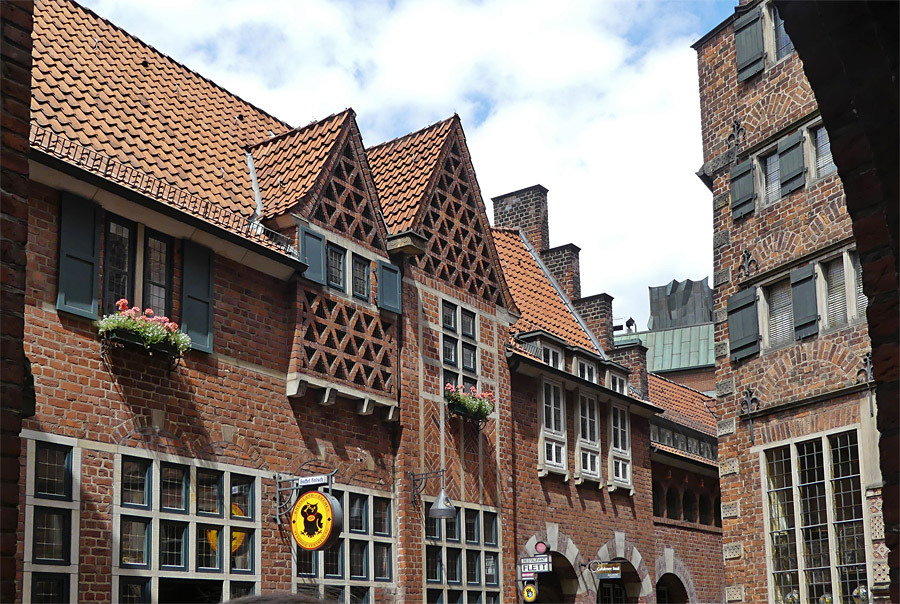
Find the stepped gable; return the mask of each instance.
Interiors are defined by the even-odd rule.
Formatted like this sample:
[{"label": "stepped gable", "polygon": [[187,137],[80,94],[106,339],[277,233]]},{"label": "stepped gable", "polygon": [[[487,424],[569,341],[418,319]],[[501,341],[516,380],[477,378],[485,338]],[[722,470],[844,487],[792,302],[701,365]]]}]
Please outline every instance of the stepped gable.
[{"label": "stepped gable", "polygon": [[389,232],[395,234],[412,229],[446,141],[453,124],[454,116],[402,137],[368,148],[366,152],[376,186],[383,216]]},{"label": "stepped gable", "polygon": [[246,217],[252,215],[256,206],[243,148],[291,128],[285,124],[154,49],[87,9],[67,0],[36,2],[34,16],[32,88],[32,123],[117,161]]},{"label": "stepped gable", "polygon": [[665,410],[663,418],[696,430],[710,436],[716,437],[716,418],[714,414],[715,400],[700,392],[683,385],[673,382],[657,374],[648,373],[648,381],[649,399],[653,403],[661,407]]},{"label": "stepped gable", "polygon": [[600,353],[584,329],[564,301],[561,295],[530,250],[518,229],[493,228],[493,234],[496,247],[506,281],[521,315],[511,329],[511,333],[524,333],[541,330],[562,339],[570,345],[579,347],[596,355]]}]

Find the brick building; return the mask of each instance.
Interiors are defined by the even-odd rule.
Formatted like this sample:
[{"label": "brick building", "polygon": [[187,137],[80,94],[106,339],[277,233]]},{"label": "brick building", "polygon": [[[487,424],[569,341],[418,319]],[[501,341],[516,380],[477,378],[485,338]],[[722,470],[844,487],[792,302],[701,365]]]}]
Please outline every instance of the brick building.
[{"label": "brick building", "polygon": [[[613,346],[610,296],[582,298],[576,269],[564,292],[519,230],[490,227],[458,116],[367,150],[350,109],[296,129],[236,97],[69,0],[36,2],[34,18],[23,349],[33,365],[36,412],[21,423],[15,601],[214,602],[243,594],[277,590],[314,593],[342,601],[512,602],[518,598],[517,559],[548,543],[555,571],[538,577],[544,601],[702,601],[722,599],[722,569],[708,560],[721,546],[721,532],[704,502],[718,495],[708,457],[651,441],[651,424],[703,440],[705,401],[647,374],[643,346]],[[325,551],[304,551],[291,540],[288,492],[278,490],[297,478],[332,473],[345,521],[337,542]],[[193,342],[184,356],[135,343],[124,334],[97,335],[100,316],[115,314],[120,299],[176,321]],[[496,393],[496,410],[477,422],[444,400],[447,382]],[[596,560],[622,563],[623,577],[599,585],[583,565]],[[433,521],[427,513],[443,486],[457,508],[454,518]],[[654,515],[653,482],[680,500],[670,515]],[[569,246],[558,265],[571,267],[572,252]]]},{"label": "brick building", "polygon": [[714,269],[719,452],[727,601],[848,602],[865,590],[875,599],[886,599],[889,586],[871,360],[861,264],[841,182],[831,158],[829,138],[800,61],[774,5],[766,2],[742,2],[733,14],[696,43],[699,68],[704,164],[698,174],[714,193]]}]

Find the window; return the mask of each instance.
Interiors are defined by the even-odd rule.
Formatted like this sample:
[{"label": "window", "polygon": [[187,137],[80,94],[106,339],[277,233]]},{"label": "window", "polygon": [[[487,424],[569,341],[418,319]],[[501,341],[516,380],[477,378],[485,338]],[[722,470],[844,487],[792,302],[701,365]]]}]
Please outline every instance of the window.
[{"label": "window", "polygon": [[794,47],[792,42],[785,31],[784,22],[774,5],[771,9],[771,14],[773,23],[774,35],[774,41],[775,57],[776,61],[788,56],[794,52]]},{"label": "window", "polygon": [[685,435],[681,433],[676,432],[674,435],[675,441],[675,447],[682,451],[687,451],[687,440]]},{"label": "window", "polygon": [[838,256],[824,262],[819,263],[818,270],[822,278],[823,286],[818,290],[819,306],[825,310],[821,313],[822,329],[841,327],[853,320],[864,318],[868,300],[862,292],[861,271],[857,253],[853,250],[846,250]]},{"label": "window", "polygon": [[392,512],[392,501],[390,497],[363,490],[332,489],[332,495],[341,503],[345,520],[344,528],[337,543],[328,549],[311,552],[296,546],[294,573],[301,580],[294,585],[298,593],[310,589],[318,593],[319,588],[328,598],[339,598],[341,594],[349,594],[350,599],[338,601],[357,602],[375,601],[373,589],[378,583],[394,581],[394,540]]},{"label": "window", "polygon": [[763,186],[764,196],[763,200],[764,204],[769,204],[779,200],[781,197],[780,172],[780,163],[778,153],[773,153],[761,159],[763,170]]},{"label": "window", "polygon": [[[124,297],[133,305],[153,309],[157,314],[168,316],[171,312],[172,250],[172,239],[126,219],[108,213],[104,235],[103,280],[103,314],[117,313],[116,302]],[[136,283],[141,283],[140,291],[136,289]]]},{"label": "window", "polygon": [[595,398],[584,394],[579,394],[579,424],[578,447],[576,457],[579,461],[579,478],[600,478],[600,446],[597,402]]},{"label": "window", "polygon": [[147,460],[136,458],[123,458],[122,485],[122,506],[150,507],[150,496],[149,489],[150,479],[149,472],[151,465]]},{"label": "window", "polygon": [[474,345],[463,343],[462,346],[462,363],[463,369],[473,372],[477,372],[477,349]]},{"label": "window", "polygon": [[[457,518],[431,521],[431,525],[426,522],[425,573],[428,586],[426,600],[430,602],[472,602],[499,601],[499,560],[497,512],[461,505],[457,508]],[[444,522],[442,533],[440,522]]]},{"label": "window", "polygon": [[461,385],[478,389],[478,346],[475,337],[476,316],[474,312],[465,309],[454,303],[444,300],[441,305],[442,345],[442,361],[444,366],[443,379],[443,384]]},{"label": "window", "polygon": [[845,283],[845,270],[843,257],[839,257],[823,264],[823,272],[825,277],[826,321],[827,326],[831,327],[843,325],[847,322],[847,299]]},{"label": "window", "polygon": [[370,263],[366,258],[358,256],[354,254],[352,264],[352,292],[353,296],[368,302],[369,298],[370,278]]},{"label": "window", "polygon": [[630,433],[630,424],[628,410],[614,405],[610,409],[610,456],[611,474],[613,482],[626,486],[631,486],[631,479],[630,460],[631,456]]},{"label": "window", "polygon": [[850,298],[856,301],[856,316],[860,317],[864,317],[868,303],[868,299],[864,293],[863,288],[862,270],[860,260],[858,255],[855,251],[851,251],[850,254],[852,268],[854,275],[853,281],[855,282],[855,295]]},{"label": "window", "polygon": [[793,341],[793,309],[790,284],[789,280],[785,279],[766,288],[765,293],[768,310],[767,318],[768,322],[768,347],[775,347]]},{"label": "window", "polygon": [[554,368],[558,369],[562,369],[563,356],[560,350],[546,344],[542,344],[542,354],[544,362]]},{"label": "window", "polygon": [[627,394],[627,378],[618,374],[610,373],[609,376],[609,388],[612,390],[621,394]]},{"label": "window", "polygon": [[462,308],[461,315],[461,331],[464,336],[474,339],[476,337],[475,318],[475,313]]},{"label": "window", "polygon": [[791,593],[804,602],[816,602],[826,594],[831,594],[835,601],[852,602],[852,591],[868,582],[863,521],[863,495],[861,486],[857,432],[852,430],[806,440],[770,449],[765,452],[765,502],[770,559],[770,583],[778,601],[786,600]]},{"label": "window", "polygon": [[659,429],[657,425],[651,424],[650,429],[650,442],[659,442]]},{"label": "window", "polygon": [[344,292],[345,286],[345,259],[346,253],[344,249],[332,244],[327,244],[327,262],[326,266],[327,282],[329,286]]},{"label": "window", "polygon": [[106,223],[104,249],[103,270],[104,274],[103,307],[104,314],[114,314],[116,310],[115,302],[123,297],[134,302],[134,282],[136,235],[136,228],[134,223],[113,215],[108,215]]},{"label": "window", "polygon": [[588,362],[578,359],[578,374],[580,378],[596,384],[596,364]]},{"label": "window", "polygon": [[457,330],[457,306],[449,302],[445,301],[442,304],[442,324],[444,329],[454,332]]},{"label": "window", "polygon": [[735,57],[738,81],[742,82],[763,71],[766,67],[793,53],[793,46],[784,29],[784,24],[773,5],[767,11],[757,8],[749,10],[734,21]]},{"label": "window", "polygon": [[444,335],[443,338],[443,362],[448,365],[455,366],[457,365],[457,361],[458,339]]},{"label": "window", "polygon": [[835,171],[836,167],[833,161],[828,134],[824,127],[818,127],[813,132],[815,167],[815,171],[816,177],[822,177]]},{"label": "window", "polygon": [[565,413],[562,385],[549,381],[544,381],[543,386],[542,415],[543,424],[542,441],[544,451],[543,458],[545,467],[564,471],[566,463]]}]

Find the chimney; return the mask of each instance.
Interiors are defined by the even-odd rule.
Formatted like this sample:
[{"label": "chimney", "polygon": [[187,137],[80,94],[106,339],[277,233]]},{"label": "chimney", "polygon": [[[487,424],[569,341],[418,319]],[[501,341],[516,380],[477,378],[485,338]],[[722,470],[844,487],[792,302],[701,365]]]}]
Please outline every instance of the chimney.
[{"label": "chimney", "polygon": [[610,352],[614,347],[612,305],[613,297],[604,293],[572,300],[574,306],[587,325],[599,342],[604,352]]},{"label": "chimney", "polygon": [[524,232],[529,241],[539,254],[549,247],[549,231],[548,220],[547,189],[540,184],[492,198],[494,209],[494,226],[500,228],[518,228]]},{"label": "chimney", "polygon": [[579,247],[570,243],[545,250],[541,253],[541,258],[553,277],[571,301],[581,298]]}]

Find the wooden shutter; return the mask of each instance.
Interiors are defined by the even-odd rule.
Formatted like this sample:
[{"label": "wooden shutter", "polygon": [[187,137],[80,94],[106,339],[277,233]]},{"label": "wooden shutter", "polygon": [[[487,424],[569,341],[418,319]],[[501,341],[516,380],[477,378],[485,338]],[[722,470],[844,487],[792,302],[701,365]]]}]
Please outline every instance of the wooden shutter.
[{"label": "wooden shutter", "polygon": [[97,205],[79,197],[63,192],[60,205],[60,243],[59,252],[57,309],[91,319],[98,319],[99,307],[100,222],[100,210]]},{"label": "wooden shutter", "polygon": [[737,219],[754,211],[755,202],[754,182],[753,173],[753,160],[749,159],[732,167],[731,172],[731,188],[732,220]]},{"label": "wooden shutter", "polygon": [[791,294],[793,309],[793,323],[795,339],[799,340],[818,333],[818,317],[816,299],[815,276],[815,267],[812,263],[796,269],[790,272]]},{"label": "wooden shutter", "polygon": [[301,248],[303,256],[303,261],[309,266],[302,275],[309,280],[324,285],[326,282],[326,253],[325,240],[323,236],[313,231],[306,228],[301,228]]},{"label": "wooden shutter", "polygon": [[757,301],[756,288],[752,287],[741,291],[728,298],[727,305],[728,323],[731,360],[736,361],[759,352],[759,332],[757,312]]},{"label": "wooden shutter", "polygon": [[805,184],[805,170],[801,132],[798,132],[779,142],[778,148],[780,171],[781,197],[784,197]]},{"label": "wooden shutter", "polygon": [[735,20],[734,28],[735,32],[735,47],[738,81],[744,81],[763,70],[765,62],[761,13],[760,9],[756,9]]},{"label": "wooden shutter", "polygon": [[378,307],[396,313],[401,313],[401,277],[399,267],[385,262],[379,262],[378,281]]},{"label": "wooden shutter", "polygon": [[183,254],[183,277],[182,320],[181,329],[190,336],[192,349],[211,353],[213,349],[213,309],[214,297],[213,276],[214,254],[210,249],[185,240]]}]

